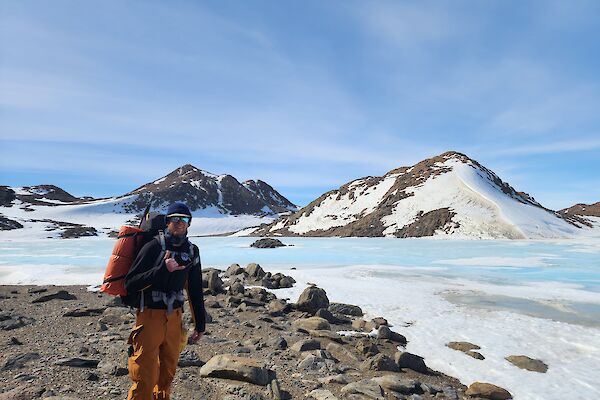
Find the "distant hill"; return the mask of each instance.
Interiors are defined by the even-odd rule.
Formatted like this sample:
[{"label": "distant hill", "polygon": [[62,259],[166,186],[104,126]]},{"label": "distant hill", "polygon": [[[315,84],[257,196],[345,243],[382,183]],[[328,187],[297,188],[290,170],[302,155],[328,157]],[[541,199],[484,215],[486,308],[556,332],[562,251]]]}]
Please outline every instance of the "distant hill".
[{"label": "distant hill", "polygon": [[498,177],[495,173],[464,154],[451,151],[420,162],[412,166],[394,169],[382,176],[360,178],[344,184],[338,189],[325,193],[297,212],[253,231],[252,235],[281,236],[340,236],[379,237],[386,236],[403,238],[429,236],[462,238],[504,238],[508,239],[541,238],[566,238],[578,234],[580,227],[570,219],[563,218],[562,214],[545,208],[527,193],[519,192]]}]

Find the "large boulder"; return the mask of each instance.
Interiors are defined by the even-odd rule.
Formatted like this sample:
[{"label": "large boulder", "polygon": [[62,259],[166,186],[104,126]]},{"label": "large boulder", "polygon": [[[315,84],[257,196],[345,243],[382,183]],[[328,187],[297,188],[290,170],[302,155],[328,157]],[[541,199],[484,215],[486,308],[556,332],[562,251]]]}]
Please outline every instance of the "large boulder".
[{"label": "large boulder", "polygon": [[331,303],[329,306],[329,311],[340,314],[352,316],[356,316],[360,317],[363,316],[363,310],[358,306],[348,304],[340,303]]},{"label": "large boulder", "polygon": [[330,330],[330,325],[328,321],[322,318],[318,317],[312,317],[308,318],[304,318],[296,320],[292,322],[292,326],[296,329],[301,329],[306,331],[315,330]]},{"label": "large boulder", "polygon": [[249,263],[251,264],[248,264],[245,270],[249,277],[256,279],[262,279],[266,274],[266,273],[259,264],[253,263]]},{"label": "large boulder", "polygon": [[393,342],[395,342],[405,346],[407,343],[406,337],[396,332],[392,331],[391,331],[389,327],[385,325],[381,325],[383,326],[379,326],[377,333],[377,338],[380,339],[387,339]]},{"label": "large boulder", "polygon": [[204,365],[200,369],[200,375],[203,377],[210,377],[228,379],[247,382],[258,385],[265,386],[269,383],[270,370],[264,368],[258,360],[251,358],[240,357],[227,354],[221,354],[213,357]]},{"label": "large boulder", "polygon": [[519,368],[535,372],[546,373],[548,369],[548,365],[543,362],[543,361],[536,359],[531,358],[527,356],[521,355],[513,355],[505,358],[508,361]]},{"label": "large boulder", "polygon": [[237,263],[235,264],[231,264],[227,269],[225,273],[225,274],[227,277],[231,277],[242,274],[244,273],[244,269],[238,264]]},{"label": "large boulder", "polygon": [[395,361],[399,368],[407,368],[417,372],[420,372],[426,374],[429,372],[423,358],[417,355],[407,352],[397,352],[395,355]]},{"label": "large boulder", "polygon": [[384,398],[382,389],[378,383],[374,381],[369,379],[365,379],[360,381],[351,383],[343,387],[341,390],[342,393],[348,395],[356,394],[364,396],[370,399],[383,400]]},{"label": "large boulder", "polygon": [[383,388],[392,391],[404,394],[418,393],[420,388],[420,383],[414,380],[402,377],[401,374],[390,374],[384,376],[373,378],[372,380],[379,384]]},{"label": "large boulder", "polygon": [[319,349],[321,348],[321,344],[318,340],[310,339],[304,339],[306,340],[301,340],[295,343],[290,347],[292,351],[300,352],[309,351]]},{"label": "large boulder", "polygon": [[251,244],[251,247],[260,248],[272,248],[283,247],[287,246],[280,241],[280,240],[272,238],[262,238],[255,241],[255,242]]},{"label": "large boulder", "polygon": [[398,366],[391,358],[384,354],[379,353],[377,355],[370,357],[361,364],[360,368],[365,371],[371,370],[380,371],[390,371],[395,372],[399,370]]},{"label": "large boulder", "polygon": [[505,400],[512,399],[512,395],[506,390],[502,388],[492,384],[479,382],[475,382],[469,386],[466,392],[467,395],[474,397],[483,398],[493,400]]},{"label": "large boulder", "polygon": [[324,308],[328,308],[330,303],[326,293],[323,289],[311,285],[304,290],[300,296],[296,304],[296,308],[299,310],[308,312],[314,315],[319,309]]},{"label": "large boulder", "polygon": [[223,282],[219,276],[219,272],[216,270],[210,270],[210,271],[203,273],[203,287],[210,289],[211,293],[216,294],[224,292],[223,286]]}]

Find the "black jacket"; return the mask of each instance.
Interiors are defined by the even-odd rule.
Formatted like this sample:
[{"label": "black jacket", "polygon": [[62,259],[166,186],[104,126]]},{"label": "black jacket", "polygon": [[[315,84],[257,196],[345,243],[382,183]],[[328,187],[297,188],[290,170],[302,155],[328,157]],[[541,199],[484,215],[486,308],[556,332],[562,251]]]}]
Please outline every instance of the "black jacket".
[{"label": "black jacket", "polygon": [[[199,248],[187,241],[182,245],[178,247],[166,240],[166,249],[172,252],[188,253],[190,243],[194,253],[193,262],[183,270],[169,272],[163,259],[155,266],[155,262],[163,249],[158,238],[155,238],[142,247],[125,279],[125,287],[129,294],[141,293],[144,297],[144,308],[164,309],[168,307],[162,302],[154,302],[152,298],[152,291],[159,291],[169,293],[187,289],[191,309],[196,331],[205,332],[205,310],[203,294],[201,264],[199,260]],[[183,307],[182,302],[175,301],[174,308]]]}]

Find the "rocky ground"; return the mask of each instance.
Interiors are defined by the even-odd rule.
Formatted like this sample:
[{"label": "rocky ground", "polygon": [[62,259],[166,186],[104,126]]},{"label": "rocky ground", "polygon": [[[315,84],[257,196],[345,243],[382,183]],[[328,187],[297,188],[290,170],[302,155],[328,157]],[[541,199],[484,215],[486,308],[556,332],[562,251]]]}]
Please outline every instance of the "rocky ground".
[{"label": "rocky ground", "polygon": [[[255,284],[260,281],[266,286],[284,287],[294,284],[293,279],[279,274],[271,275],[254,263],[245,268],[233,265],[225,272],[214,270],[205,271],[205,301],[210,320],[204,337],[196,344],[188,344],[181,356],[173,388],[172,399],[317,399],[467,399],[478,398],[503,399],[511,396],[504,390],[488,384],[471,385],[468,389],[457,380],[427,368],[421,357],[403,351],[407,340],[381,317],[366,322],[359,307],[329,302],[325,291],[314,286],[309,286],[295,303],[288,303]],[[131,384],[127,372],[127,339],[136,319],[132,310],[119,305],[112,297],[88,290],[83,286],[0,286],[0,400],[15,399],[124,399]],[[353,335],[341,335],[336,332],[351,332]]]}]

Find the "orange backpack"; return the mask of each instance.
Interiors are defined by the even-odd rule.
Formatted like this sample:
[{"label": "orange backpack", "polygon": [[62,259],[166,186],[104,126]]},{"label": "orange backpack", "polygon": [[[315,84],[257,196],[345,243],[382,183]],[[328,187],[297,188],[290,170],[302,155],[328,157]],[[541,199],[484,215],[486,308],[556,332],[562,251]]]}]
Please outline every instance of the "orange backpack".
[{"label": "orange backpack", "polygon": [[164,234],[166,226],[166,220],[165,215],[153,212],[149,213],[147,207],[139,227],[127,226],[121,227],[111,255],[107,265],[100,291],[111,295],[124,297],[128,295],[125,285],[125,278],[131,267],[138,253],[144,245],[158,235],[162,250],[157,259],[157,263],[161,261],[166,249]]}]

